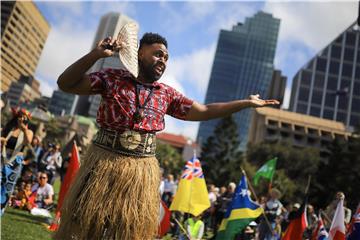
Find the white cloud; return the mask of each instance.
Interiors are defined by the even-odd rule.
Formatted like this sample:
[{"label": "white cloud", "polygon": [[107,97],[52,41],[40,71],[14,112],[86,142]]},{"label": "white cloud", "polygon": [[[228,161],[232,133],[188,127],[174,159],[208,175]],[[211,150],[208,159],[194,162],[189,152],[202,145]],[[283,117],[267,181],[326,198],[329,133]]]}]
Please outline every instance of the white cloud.
[{"label": "white cloud", "polygon": [[[215,44],[192,52],[188,54],[177,57],[169,61],[168,68],[165,73],[169,76],[173,76],[183,87],[183,89],[192,89],[198,95],[196,96],[203,100],[206,93],[212,65],[215,51]],[[162,78],[166,81],[166,75]]]},{"label": "white cloud", "polygon": [[40,87],[41,94],[44,96],[51,97],[54,90],[57,89],[57,88],[53,82],[50,84],[49,82],[42,79],[37,78],[37,80],[39,80],[41,82]]},{"label": "white cloud", "polygon": [[64,20],[61,26],[54,26],[51,30],[43,50],[36,73],[37,77],[42,79],[41,84],[47,86],[43,88],[48,92],[50,87],[56,88],[56,78],[70,65],[82,56],[89,52],[92,40],[95,32],[88,29],[84,30],[80,28],[74,28],[68,20]]},{"label": "white cloud", "polygon": [[280,35],[279,36],[280,43],[286,41],[292,41],[307,44],[305,45],[318,51],[325,45],[326,45],[345,29],[347,27],[356,20],[357,14],[357,1],[348,2],[344,1],[340,2],[265,2],[264,11],[272,13],[276,17],[281,19]]},{"label": "white cloud", "polygon": [[180,135],[191,138],[194,142],[196,140],[197,132],[198,132],[199,122],[196,122],[182,121],[166,115],[165,120],[166,126],[164,131],[166,132],[175,134]]}]

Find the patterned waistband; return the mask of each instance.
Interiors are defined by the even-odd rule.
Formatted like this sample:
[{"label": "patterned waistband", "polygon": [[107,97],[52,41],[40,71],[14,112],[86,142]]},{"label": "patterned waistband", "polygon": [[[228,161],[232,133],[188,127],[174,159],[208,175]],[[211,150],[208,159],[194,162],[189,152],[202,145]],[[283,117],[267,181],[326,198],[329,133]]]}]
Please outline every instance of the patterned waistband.
[{"label": "patterned waistband", "polygon": [[93,140],[94,144],[102,148],[115,152],[126,155],[134,156],[143,157],[155,156],[156,144],[156,135],[153,133],[143,133],[135,131],[129,130],[125,130],[124,132],[120,132],[101,128],[97,133]]}]

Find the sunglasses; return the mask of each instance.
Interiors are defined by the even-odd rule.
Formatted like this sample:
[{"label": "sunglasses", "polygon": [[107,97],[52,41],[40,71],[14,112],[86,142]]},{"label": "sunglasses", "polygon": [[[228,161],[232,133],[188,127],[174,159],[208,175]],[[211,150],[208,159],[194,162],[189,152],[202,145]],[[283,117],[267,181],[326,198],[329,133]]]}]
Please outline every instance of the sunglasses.
[{"label": "sunglasses", "polygon": [[47,179],[47,177],[40,177],[40,179]]}]

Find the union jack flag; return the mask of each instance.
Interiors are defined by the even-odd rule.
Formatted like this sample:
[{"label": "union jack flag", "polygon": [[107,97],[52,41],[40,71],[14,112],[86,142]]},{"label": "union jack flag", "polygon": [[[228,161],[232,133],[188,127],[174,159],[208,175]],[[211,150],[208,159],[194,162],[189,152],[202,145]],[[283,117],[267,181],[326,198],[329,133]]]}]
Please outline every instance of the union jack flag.
[{"label": "union jack flag", "polygon": [[200,162],[196,157],[194,157],[186,163],[185,167],[181,176],[182,179],[192,180],[194,178],[192,177],[199,178],[204,178],[204,177]]}]

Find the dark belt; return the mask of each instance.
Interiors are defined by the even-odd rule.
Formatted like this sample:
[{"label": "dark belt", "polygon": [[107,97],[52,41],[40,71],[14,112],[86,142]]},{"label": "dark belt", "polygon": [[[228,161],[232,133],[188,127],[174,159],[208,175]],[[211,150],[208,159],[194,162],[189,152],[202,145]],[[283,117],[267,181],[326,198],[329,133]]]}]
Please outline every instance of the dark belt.
[{"label": "dark belt", "polygon": [[126,130],[122,132],[111,130],[101,128],[94,137],[93,142],[96,145],[102,148],[115,152],[126,155],[142,157],[155,156],[156,144],[156,135],[153,133],[143,133],[131,130]]}]

